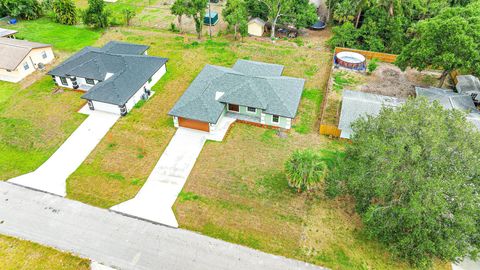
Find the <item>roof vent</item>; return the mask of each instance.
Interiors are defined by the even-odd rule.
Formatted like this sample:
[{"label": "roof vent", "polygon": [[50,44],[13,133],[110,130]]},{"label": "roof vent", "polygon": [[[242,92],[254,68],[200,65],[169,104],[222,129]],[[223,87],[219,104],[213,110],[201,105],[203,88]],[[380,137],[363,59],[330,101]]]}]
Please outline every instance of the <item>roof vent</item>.
[{"label": "roof vent", "polygon": [[104,80],[106,80],[110,78],[110,77],[114,75],[115,74],[107,72]]}]

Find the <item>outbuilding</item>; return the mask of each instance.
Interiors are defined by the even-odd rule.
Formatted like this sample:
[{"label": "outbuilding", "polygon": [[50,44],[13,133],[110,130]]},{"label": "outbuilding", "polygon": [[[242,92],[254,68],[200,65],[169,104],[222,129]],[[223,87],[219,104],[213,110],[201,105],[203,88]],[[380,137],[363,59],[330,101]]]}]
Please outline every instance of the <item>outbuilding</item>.
[{"label": "outbuilding", "polygon": [[87,100],[90,110],[99,110],[118,114],[125,115],[141,100],[147,100],[152,94],[151,89],[160,79],[166,72],[166,63],[169,59],[157,57],[147,56],[147,52],[148,46],[111,41],[102,48],[87,47],[68,59],[57,67],[48,73],[57,85],[86,92],[81,98]]},{"label": "outbuilding", "polygon": [[42,69],[47,64],[54,60],[54,54],[51,45],[9,38],[0,37],[0,80],[17,83],[38,69]]},{"label": "outbuilding", "polygon": [[214,11],[210,11],[209,13],[208,10],[204,18],[204,24],[209,25],[215,25],[217,24],[219,20],[218,13]]},{"label": "outbuilding", "polygon": [[252,36],[258,36],[260,37],[264,35],[266,22],[259,18],[252,18],[248,23],[248,34]]},{"label": "outbuilding", "polygon": [[15,34],[19,33],[15,30],[12,30],[8,29],[0,28],[0,37],[11,38],[15,38]]}]

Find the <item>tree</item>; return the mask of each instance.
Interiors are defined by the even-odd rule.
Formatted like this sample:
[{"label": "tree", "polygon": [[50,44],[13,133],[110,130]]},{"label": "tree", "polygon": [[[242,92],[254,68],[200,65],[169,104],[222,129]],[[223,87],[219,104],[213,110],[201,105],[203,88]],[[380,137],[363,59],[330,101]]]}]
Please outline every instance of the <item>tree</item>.
[{"label": "tree", "polygon": [[[271,24],[271,38],[274,39],[276,27],[279,22],[286,24],[294,24],[298,27],[304,27],[313,24],[316,19],[316,9],[310,4],[308,0],[256,0],[264,5],[264,9],[268,10],[267,19]],[[313,21],[312,18],[315,18]]]},{"label": "tree", "polygon": [[71,0],[54,0],[52,3],[52,7],[54,14],[54,18],[56,22],[67,25],[75,25],[77,21],[77,15],[75,3]]},{"label": "tree", "polygon": [[105,11],[105,4],[103,0],[88,0],[89,5],[87,9],[84,11],[83,16],[83,21],[85,25],[94,26],[92,27],[99,28],[104,28],[108,27],[108,21],[110,14],[106,9]]},{"label": "tree", "polygon": [[189,0],[176,0],[171,7],[171,13],[176,16],[177,16],[178,24],[178,26],[181,32],[183,32],[182,23],[182,17],[188,13],[187,5],[187,1]]},{"label": "tree", "polygon": [[193,18],[195,25],[195,27],[199,40],[201,37],[203,25],[203,20],[205,16],[206,12],[207,4],[207,0],[186,0],[186,9],[187,7],[186,14],[187,16]]},{"label": "tree", "polygon": [[445,79],[451,72],[458,69],[473,74],[480,75],[480,32],[480,2],[461,8],[448,8],[435,17],[420,22],[413,28],[413,38],[409,44],[403,49],[397,60],[396,64],[403,70],[409,67],[415,68],[421,71],[427,68],[435,68],[443,70],[442,76],[440,78],[440,86],[443,85]]},{"label": "tree", "polygon": [[480,133],[466,119],[464,112],[457,110],[445,110],[438,102],[432,103],[423,98],[411,99],[403,106],[397,109],[383,108],[377,117],[369,116],[358,120],[352,124],[354,134],[346,148],[345,156],[330,174],[326,181],[328,195],[348,194],[355,199],[356,211],[361,215],[366,233],[388,246],[394,254],[407,260],[415,266],[428,267],[434,258],[446,261],[456,261],[467,256],[475,256],[479,251],[480,241],[480,169],[477,165],[480,160]]},{"label": "tree", "polygon": [[343,47],[352,48],[356,47],[358,35],[357,29],[355,27],[351,22],[348,22],[342,25],[333,27],[332,29],[333,35],[331,39],[327,42],[329,46],[333,48],[338,47]]},{"label": "tree", "polygon": [[0,0],[0,14],[4,15],[8,15],[15,18],[21,18],[27,20],[31,20],[39,18],[43,13],[41,5],[37,0]]},{"label": "tree", "polygon": [[237,32],[240,25],[247,23],[247,19],[248,17],[246,4],[244,0],[229,0],[226,5],[222,12],[223,17],[234,30],[234,38],[237,39]]},{"label": "tree", "polygon": [[123,12],[125,23],[128,27],[129,26],[132,18],[135,17],[136,13],[132,8],[126,7],[128,8],[123,9]]},{"label": "tree", "polygon": [[313,189],[318,186],[319,183],[324,180],[327,172],[327,165],[321,156],[321,155],[309,149],[301,151],[295,151],[288,161],[285,164],[285,170],[287,177],[289,186],[297,189],[299,192],[305,190],[309,190]]}]

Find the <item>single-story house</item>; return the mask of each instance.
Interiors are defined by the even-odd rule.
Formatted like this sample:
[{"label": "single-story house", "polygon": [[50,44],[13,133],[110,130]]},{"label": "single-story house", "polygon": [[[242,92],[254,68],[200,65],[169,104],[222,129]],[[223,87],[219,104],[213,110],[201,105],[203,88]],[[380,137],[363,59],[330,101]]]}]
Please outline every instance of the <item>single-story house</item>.
[{"label": "single-story house", "polygon": [[19,33],[17,32],[19,31],[7,29],[1,28],[0,28],[0,37],[11,38],[15,38],[15,34]]},{"label": "single-story house", "polygon": [[245,122],[287,129],[291,128],[292,121],[296,116],[306,80],[282,76],[284,66],[244,60],[238,60],[232,68],[209,65],[205,66],[168,114],[174,117],[175,127],[184,127],[206,131],[215,131],[223,116],[231,117]]},{"label": "single-story house", "polygon": [[42,69],[47,64],[53,61],[54,57],[53,51],[51,45],[32,42],[21,40],[1,37],[0,40],[0,80],[17,83],[32,73],[37,69]]},{"label": "single-story house", "polygon": [[424,97],[432,102],[436,101],[446,109],[455,109],[460,110],[466,113],[466,119],[470,122],[476,127],[480,130],[480,111],[476,107],[471,96],[468,94],[456,93],[451,90],[431,87],[429,88],[415,87],[417,97]]},{"label": "single-story house", "polygon": [[147,56],[148,46],[111,41],[102,48],[86,47],[49,72],[56,84],[63,87],[74,89],[87,92],[81,97],[87,100],[90,109],[105,111],[122,115],[126,115],[140,99],[148,99],[151,95],[151,89],[160,79],[166,72],[166,63],[169,59],[157,57]]},{"label": "single-story house", "polygon": [[252,36],[258,36],[260,37],[264,35],[266,22],[259,18],[252,18],[248,23],[248,34]]},{"label": "single-story house", "polygon": [[204,24],[209,25],[216,25],[218,23],[219,19],[218,13],[214,11],[207,11],[205,16],[204,19]]},{"label": "single-story house", "polygon": [[367,115],[374,116],[378,115],[383,107],[397,107],[403,104],[406,100],[387,96],[368,93],[358,91],[344,90],[342,94],[342,105],[339,123],[338,127],[341,131],[340,138],[350,139],[353,134],[353,131],[351,127],[352,123],[358,119]]}]

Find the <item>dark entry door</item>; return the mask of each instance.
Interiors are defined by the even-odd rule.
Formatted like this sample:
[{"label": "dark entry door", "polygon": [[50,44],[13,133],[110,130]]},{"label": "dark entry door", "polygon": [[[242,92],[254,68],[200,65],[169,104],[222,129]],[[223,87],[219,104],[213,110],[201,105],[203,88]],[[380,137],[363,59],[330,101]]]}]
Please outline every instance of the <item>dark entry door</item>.
[{"label": "dark entry door", "polygon": [[239,112],[239,105],[232,104],[228,104],[228,110],[231,111]]}]

